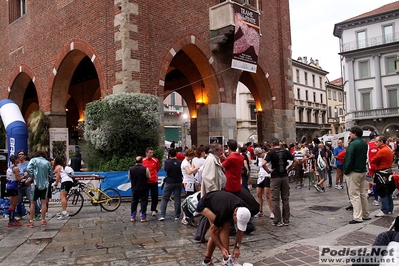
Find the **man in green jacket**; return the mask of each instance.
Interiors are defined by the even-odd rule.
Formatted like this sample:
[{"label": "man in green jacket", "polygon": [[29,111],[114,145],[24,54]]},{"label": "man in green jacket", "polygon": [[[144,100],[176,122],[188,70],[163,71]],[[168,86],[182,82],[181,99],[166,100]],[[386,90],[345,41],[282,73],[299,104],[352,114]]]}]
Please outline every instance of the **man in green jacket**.
[{"label": "man in green jacket", "polygon": [[366,167],[368,144],[362,139],[363,131],[359,126],[353,126],[350,131],[351,142],[347,149],[343,169],[346,177],[350,201],[351,201],[353,208],[353,219],[348,223],[350,224],[362,223],[365,220],[371,220],[370,215],[366,192],[366,177],[367,169]]}]

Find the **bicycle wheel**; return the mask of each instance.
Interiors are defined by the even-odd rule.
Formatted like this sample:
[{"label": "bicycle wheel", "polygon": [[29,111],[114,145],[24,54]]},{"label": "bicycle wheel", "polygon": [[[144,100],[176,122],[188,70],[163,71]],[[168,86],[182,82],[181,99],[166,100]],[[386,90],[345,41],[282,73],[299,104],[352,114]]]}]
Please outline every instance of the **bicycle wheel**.
[{"label": "bicycle wheel", "polygon": [[114,211],[118,209],[121,203],[121,197],[118,191],[112,188],[108,188],[101,192],[100,191],[100,196],[99,200],[102,201],[107,201],[103,203],[100,203],[100,206],[106,211],[110,211],[108,212]]},{"label": "bicycle wheel", "polygon": [[80,212],[83,206],[84,202],[83,196],[82,196],[80,192],[76,192],[69,194],[67,197],[67,210],[69,214],[69,216],[74,216]]}]

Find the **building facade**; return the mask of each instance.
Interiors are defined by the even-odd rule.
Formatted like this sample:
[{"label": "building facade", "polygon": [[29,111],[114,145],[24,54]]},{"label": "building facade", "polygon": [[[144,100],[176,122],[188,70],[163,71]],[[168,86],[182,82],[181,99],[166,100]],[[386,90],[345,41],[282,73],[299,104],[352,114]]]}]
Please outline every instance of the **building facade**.
[{"label": "building facade", "polygon": [[331,128],[328,134],[335,134],[344,132],[346,130],[345,125],[345,111],[344,96],[345,96],[342,85],[342,78],[338,78],[330,82],[328,80],[326,84],[327,96],[327,104],[328,108],[327,112],[329,125],[331,123]]},{"label": "building facade", "polygon": [[371,11],[335,24],[333,35],[339,38],[340,46],[340,55],[342,59],[343,86],[346,96],[346,113],[345,122],[347,129],[357,124],[364,129],[374,130],[389,137],[396,137],[399,133],[399,79],[395,65],[396,56],[399,52],[399,34],[398,30],[399,24],[399,2],[394,2]]},{"label": "building facade", "polygon": [[[205,0],[163,1],[162,5],[155,1],[116,0],[112,1],[80,0],[33,1],[24,0],[11,0],[0,3],[0,38],[4,47],[0,51],[0,98],[14,100],[20,108],[25,119],[35,110],[39,108],[51,117],[52,127],[67,128],[72,136],[76,130],[78,121],[83,121],[86,104],[115,93],[130,92],[148,93],[159,97],[159,110],[172,111],[163,104],[166,97],[174,92],[179,93],[187,104],[189,130],[193,144],[207,144],[211,136],[222,136],[226,139],[237,137],[236,102],[237,84],[241,82],[247,86],[253,95],[257,113],[257,132],[263,140],[275,137],[288,141],[295,139],[295,124],[293,110],[290,25],[288,0],[245,0],[233,1]],[[240,6],[260,15],[260,31],[259,50],[256,73],[231,68],[234,41],[234,5]],[[165,118],[162,114],[161,118],[161,136]]]},{"label": "building facade", "polygon": [[311,142],[313,138],[322,136],[328,133],[331,126],[329,123],[327,113],[326,80],[327,71],[322,70],[319,65],[319,61],[311,59],[308,61],[307,57],[300,57],[296,60],[292,59],[293,71],[293,91],[295,99],[295,110],[296,132],[296,141],[301,142]]}]

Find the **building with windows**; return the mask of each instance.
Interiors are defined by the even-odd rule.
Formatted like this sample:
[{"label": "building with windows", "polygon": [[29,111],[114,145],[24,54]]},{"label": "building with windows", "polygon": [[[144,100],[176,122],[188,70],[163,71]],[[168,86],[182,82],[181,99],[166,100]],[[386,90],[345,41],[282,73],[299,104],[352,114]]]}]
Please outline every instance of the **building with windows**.
[{"label": "building with windows", "polygon": [[345,108],[346,106],[345,126],[348,128],[354,125],[358,125],[365,129],[374,130],[389,137],[396,137],[399,133],[399,78],[395,64],[396,57],[399,53],[399,2],[394,2],[368,12],[335,24],[333,34],[339,38],[341,63],[343,79],[343,85],[346,97]]},{"label": "building with windows", "polygon": [[[253,96],[256,112],[257,135],[262,139],[280,138],[288,142],[295,140],[294,101],[292,91],[291,47],[289,5],[289,0],[190,0],[166,1],[174,4],[161,5],[156,1],[120,0],[108,1],[84,0],[28,1],[24,0],[10,0],[0,2],[0,38],[3,46],[0,52],[0,98],[13,100],[20,108],[25,121],[33,111],[40,109],[51,117],[51,128],[68,129],[70,144],[78,145],[78,124],[84,120],[86,104],[112,94],[131,93],[143,93],[157,96],[160,113],[160,139],[165,138],[164,129],[170,127],[172,134],[176,134],[175,125],[191,135],[192,144],[208,144],[211,138],[226,139],[237,138],[236,94],[239,82],[245,85]],[[258,59],[251,64],[252,69],[232,65],[233,51],[237,54],[248,52]],[[176,92],[186,103],[183,108],[189,122],[180,120]],[[235,19],[235,14],[244,14],[248,21],[257,21],[256,27],[251,28]],[[235,35],[237,21],[237,39],[241,41],[235,46]]]},{"label": "building with windows", "polygon": [[320,66],[318,60],[314,60],[311,58],[308,63],[308,60],[306,56],[304,57],[300,57],[296,60],[292,60],[294,91],[295,107],[296,135],[296,141],[303,142],[311,142],[314,137],[319,137],[329,133],[331,126],[329,123],[327,113],[326,80],[327,71],[323,70]]},{"label": "building with windows", "polygon": [[342,86],[342,78],[338,78],[330,82],[328,80],[326,84],[327,96],[327,102],[328,110],[327,112],[329,124],[331,124],[331,129],[329,133],[332,134],[342,133],[345,129],[345,113],[344,94]]}]

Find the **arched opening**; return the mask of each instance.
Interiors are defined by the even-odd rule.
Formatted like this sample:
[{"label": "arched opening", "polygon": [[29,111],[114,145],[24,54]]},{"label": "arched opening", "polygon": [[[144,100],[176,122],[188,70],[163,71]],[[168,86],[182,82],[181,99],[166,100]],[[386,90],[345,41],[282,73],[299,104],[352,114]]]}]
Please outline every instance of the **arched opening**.
[{"label": "arched opening", "polygon": [[84,52],[77,50],[73,50],[67,54],[61,64],[54,80],[51,111],[52,117],[52,127],[63,128],[67,127],[69,138],[69,145],[80,145],[80,140],[82,136],[82,132],[79,126],[84,120],[84,113],[86,104],[101,97],[101,93],[97,71],[92,61]]},{"label": "arched opening", "polygon": [[21,72],[16,78],[13,83],[10,89],[10,93],[9,98],[15,102],[20,107],[21,113],[24,118],[26,124],[30,115],[35,111],[39,109],[38,95],[37,94],[36,87],[34,83],[29,75],[23,72]]},{"label": "arched opening", "polygon": [[[181,136],[182,146],[189,146],[194,145],[207,144],[209,140],[208,111],[208,105],[211,103],[219,103],[218,85],[213,71],[205,55],[193,44],[188,44],[176,53],[168,66],[168,70],[165,78],[164,93],[164,128],[168,131],[174,131],[179,130]],[[182,97],[180,106],[174,101],[180,96]],[[175,108],[183,108],[178,110]],[[187,117],[183,116],[185,113]]]}]

